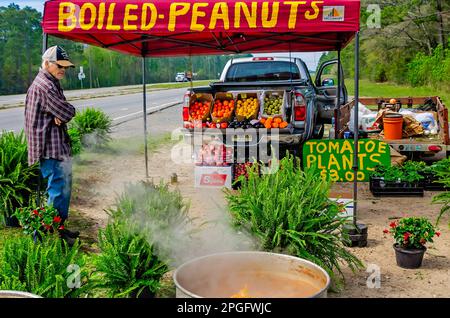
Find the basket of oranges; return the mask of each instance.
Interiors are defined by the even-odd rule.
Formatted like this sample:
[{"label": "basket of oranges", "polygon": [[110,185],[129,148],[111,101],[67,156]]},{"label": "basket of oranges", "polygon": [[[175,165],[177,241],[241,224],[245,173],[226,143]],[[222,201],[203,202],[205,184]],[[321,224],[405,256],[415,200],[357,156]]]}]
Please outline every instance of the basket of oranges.
[{"label": "basket of oranges", "polygon": [[259,112],[259,102],[257,93],[240,93],[237,95],[236,110],[236,117],[238,121],[257,119]]},{"label": "basket of oranges", "polygon": [[232,120],[235,108],[235,104],[234,97],[232,93],[216,93],[213,107],[211,112],[211,116],[213,123],[219,123],[228,122]]},{"label": "basket of oranges", "polygon": [[205,122],[209,118],[211,106],[213,98],[211,94],[199,93],[194,94],[190,97],[189,108],[190,121],[201,121]]},{"label": "basket of oranges", "polygon": [[279,117],[272,117],[264,118],[264,117],[260,119],[260,121],[264,126],[266,129],[270,129],[274,128],[283,129],[287,128],[289,124],[285,121],[284,122],[281,116],[277,116]]}]

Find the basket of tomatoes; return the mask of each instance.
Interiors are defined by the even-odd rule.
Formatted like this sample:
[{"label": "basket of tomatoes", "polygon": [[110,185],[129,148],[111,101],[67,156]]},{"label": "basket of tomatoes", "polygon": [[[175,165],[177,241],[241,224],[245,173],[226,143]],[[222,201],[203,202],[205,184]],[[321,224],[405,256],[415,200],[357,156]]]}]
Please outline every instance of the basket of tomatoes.
[{"label": "basket of tomatoes", "polygon": [[210,112],[213,98],[211,94],[199,93],[194,94],[190,97],[189,108],[190,121],[200,121],[204,122],[210,119]]},{"label": "basket of tomatoes", "polygon": [[214,100],[214,102],[211,113],[211,116],[213,123],[225,123],[231,121],[234,115],[235,105],[234,97],[232,93],[224,93],[216,93]]}]

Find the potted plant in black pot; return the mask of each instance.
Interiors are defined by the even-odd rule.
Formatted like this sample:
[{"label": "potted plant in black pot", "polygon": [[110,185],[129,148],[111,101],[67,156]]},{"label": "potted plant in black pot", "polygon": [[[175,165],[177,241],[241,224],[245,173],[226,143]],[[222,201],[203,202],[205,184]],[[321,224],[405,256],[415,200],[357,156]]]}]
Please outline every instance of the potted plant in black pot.
[{"label": "potted plant in black pot", "polygon": [[389,230],[385,229],[384,234],[390,233],[394,238],[395,242],[394,247],[397,265],[403,268],[411,269],[418,268],[421,266],[424,254],[426,250],[425,244],[428,242],[433,242],[433,236],[440,236],[440,232],[436,232],[435,228],[427,218],[421,217],[407,217],[394,222],[391,222]]}]

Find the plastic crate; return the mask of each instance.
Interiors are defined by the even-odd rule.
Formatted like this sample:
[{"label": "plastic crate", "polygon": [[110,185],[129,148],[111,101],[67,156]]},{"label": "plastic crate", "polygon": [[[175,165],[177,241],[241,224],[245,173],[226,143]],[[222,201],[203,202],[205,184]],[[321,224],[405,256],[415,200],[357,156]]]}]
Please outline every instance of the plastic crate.
[{"label": "plastic crate", "polygon": [[419,182],[412,184],[407,183],[403,182],[402,183],[386,182],[385,183],[383,179],[371,177],[370,180],[370,189],[371,193],[375,196],[396,196],[400,197],[411,196],[415,196],[424,197],[424,189],[423,182]]},{"label": "plastic crate", "polygon": [[424,182],[423,180],[424,189],[430,191],[446,191],[450,190],[450,189],[442,183],[436,181],[438,180],[435,175],[430,173],[426,173],[425,175],[424,173]]}]

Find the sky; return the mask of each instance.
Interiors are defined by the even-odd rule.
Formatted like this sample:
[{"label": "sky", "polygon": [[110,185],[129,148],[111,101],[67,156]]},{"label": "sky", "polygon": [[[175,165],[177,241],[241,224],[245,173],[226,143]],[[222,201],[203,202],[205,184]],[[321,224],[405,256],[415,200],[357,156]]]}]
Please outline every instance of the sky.
[{"label": "sky", "polygon": [[13,2],[14,3],[18,5],[22,8],[22,7],[29,6],[41,12],[43,12],[44,4],[45,1],[43,0],[17,0],[13,1],[9,0],[0,0],[0,6],[6,6]]},{"label": "sky", "polygon": [[[302,59],[306,63],[310,71],[315,71],[317,67],[317,64],[323,52],[314,52],[312,53],[292,53],[291,56],[294,57],[298,57]],[[43,13],[44,4],[44,0],[18,0],[14,1],[8,0],[0,0],[0,6],[6,6],[13,2],[17,4],[21,7],[29,6]],[[288,57],[290,53],[271,53],[270,56],[284,56]],[[268,55],[266,54],[254,54],[257,55]]]}]

